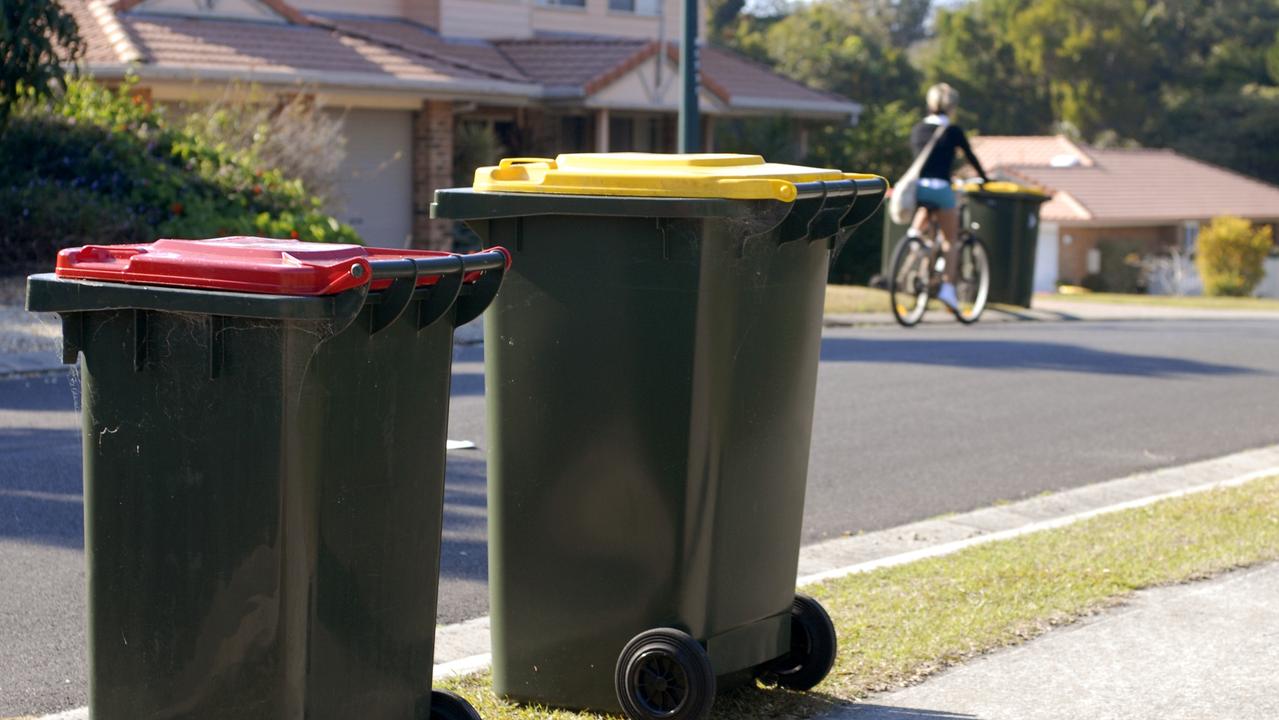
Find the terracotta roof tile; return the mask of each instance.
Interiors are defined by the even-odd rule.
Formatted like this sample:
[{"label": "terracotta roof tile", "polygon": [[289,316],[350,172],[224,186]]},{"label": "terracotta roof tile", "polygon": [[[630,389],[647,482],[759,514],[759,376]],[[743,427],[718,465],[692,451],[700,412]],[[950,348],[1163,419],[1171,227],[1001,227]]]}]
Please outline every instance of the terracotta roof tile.
[{"label": "terracotta roof tile", "polygon": [[485,41],[445,39],[427,27],[405,20],[359,17],[310,15],[311,20],[332,25],[341,31],[366,37],[373,41],[408,50],[432,58],[455,64],[505,80],[516,82],[528,82],[529,78],[492,44]]},{"label": "terracotta roof tile", "polygon": [[[403,20],[344,15],[285,13],[296,22],[286,24],[145,13],[145,5],[121,14],[111,10],[106,0],[61,0],[74,12],[88,43],[88,64],[118,64],[139,59],[144,65],[201,72],[294,74],[322,83],[326,75],[359,76],[435,82],[497,81],[541,85],[548,96],[585,96],[601,90],[658,51],[655,42],[639,39],[603,37],[544,37],[486,42],[446,40],[428,28]],[[709,46],[702,51],[701,64],[704,86],[732,108],[755,110],[793,107],[796,111],[845,112],[855,107],[850,101],[803,86],[730,51]],[[286,3],[274,0],[281,8],[292,8]]]},{"label": "terracotta roof tile", "polygon": [[1006,166],[998,169],[1023,180],[1063,194],[1046,205],[1043,212],[1045,220],[1108,222],[1177,222],[1185,220],[1203,220],[1227,214],[1253,219],[1279,220],[1279,188],[1231,171],[1182,156],[1170,150],[1087,148],[1095,165],[1088,167],[1052,167],[1041,165]]},{"label": "terracotta roof tile", "polygon": [[[108,23],[113,21],[109,7],[103,2],[92,3],[81,0],[72,0],[62,3],[76,21],[81,36],[85,43],[85,54],[81,59],[88,63],[119,63],[124,61],[116,48],[116,42],[122,39],[118,33],[114,38],[108,34]],[[122,28],[113,28],[119,33]],[[97,4],[97,8],[90,7]]]},{"label": "terracotta roof tile", "polygon": [[764,98],[772,100],[825,103],[839,102],[853,104],[847,98],[816,90],[783,76],[768,68],[734,52],[711,46],[703,48],[700,57],[702,73],[721,87],[728,96],[727,100],[746,98]]},{"label": "terracotta roof tile", "polygon": [[497,48],[518,68],[527,76],[535,81],[552,88],[582,90],[597,77],[626,62],[650,44],[644,40],[605,38],[535,38],[527,39],[493,41]]},{"label": "terracotta roof tile", "polygon": [[975,153],[985,167],[1033,165],[1050,166],[1055,161],[1062,162],[1074,157],[1077,165],[1089,166],[1093,165],[1093,160],[1084,149],[1063,135],[1053,136],[972,136],[970,141]]},{"label": "terracotta roof tile", "polygon": [[453,78],[483,78],[483,73],[465,70],[454,64],[427,59],[418,55],[320,27],[137,14],[120,15],[120,21],[131,33],[149,63],[160,65],[252,72],[310,73],[344,73],[380,75],[404,79],[443,80]]}]

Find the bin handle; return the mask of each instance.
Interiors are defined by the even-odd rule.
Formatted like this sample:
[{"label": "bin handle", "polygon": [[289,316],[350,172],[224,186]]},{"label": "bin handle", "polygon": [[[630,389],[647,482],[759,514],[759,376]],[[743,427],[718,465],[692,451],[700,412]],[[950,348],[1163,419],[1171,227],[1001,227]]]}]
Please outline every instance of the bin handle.
[{"label": "bin handle", "polygon": [[504,278],[504,273],[510,266],[511,255],[504,247],[496,246],[489,251],[462,256],[464,259],[484,257],[485,273],[471,285],[471,292],[458,299],[456,313],[454,319],[454,326],[459,327],[478,317],[491,303],[500,289]]},{"label": "bin handle", "polygon": [[552,169],[556,168],[556,160],[551,158],[533,157],[515,157],[513,158],[504,158],[499,161],[498,169],[506,169],[517,165],[530,164],[546,164]]},{"label": "bin handle", "polygon": [[[382,292],[381,302],[373,309],[371,333],[377,333],[393,323],[401,317],[411,302],[420,277],[425,274],[440,276],[419,314],[418,329],[426,328],[444,315],[457,298],[467,275],[476,272],[484,273],[475,283],[478,295],[487,295],[486,299],[467,321],[481,313],[500,286],[502,275],[509,264],[510,255],[503,247],[492,250],[461,255],[453,254],[428,258],[400,258],[368,261],[370,279],[366,286],[374,280],[391,279],[391,285]],[[351,273],[363,272],[362,266],[354,265]],[[464,302],[459,302],[459,318],[464,311]],[[492,276],[496,276],[496,285],[490,288],[493,283]]]}]

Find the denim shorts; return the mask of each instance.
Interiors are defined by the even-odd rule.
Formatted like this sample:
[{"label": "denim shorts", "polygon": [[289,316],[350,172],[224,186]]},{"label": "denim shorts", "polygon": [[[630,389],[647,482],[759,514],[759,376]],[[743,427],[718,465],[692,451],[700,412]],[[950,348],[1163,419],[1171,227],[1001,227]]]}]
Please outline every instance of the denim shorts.
[{"label": "denim shorts", "polygon": [[916,201],[918,206],[945,210],[954,209],[957,205],[956,193],[949,185],[943,186],[936,186],[921,181],[917,186],[916,193]]}]

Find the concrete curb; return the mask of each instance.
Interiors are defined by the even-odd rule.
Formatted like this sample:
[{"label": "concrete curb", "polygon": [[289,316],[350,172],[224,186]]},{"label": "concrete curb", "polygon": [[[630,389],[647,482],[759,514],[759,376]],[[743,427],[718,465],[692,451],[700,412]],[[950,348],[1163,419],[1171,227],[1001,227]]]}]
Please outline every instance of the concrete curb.
[{"label": "concrete curb", "polygon": [[[1159,501],[1223,487],[1236,486],[1279,473],[1279,444],[1204,461],[1135,475],[1017,502],[856,536],[840,538],[802,548],[796,585],[800,586],[958,552],[966,548],[1072,524],[1093,517],[1152,504]],[[435,676],[440,678],[465,675],[486,670],[491,664],[488,616],[437,627]],[[88,720],[87,707],[44,716],[38,720]]]}]

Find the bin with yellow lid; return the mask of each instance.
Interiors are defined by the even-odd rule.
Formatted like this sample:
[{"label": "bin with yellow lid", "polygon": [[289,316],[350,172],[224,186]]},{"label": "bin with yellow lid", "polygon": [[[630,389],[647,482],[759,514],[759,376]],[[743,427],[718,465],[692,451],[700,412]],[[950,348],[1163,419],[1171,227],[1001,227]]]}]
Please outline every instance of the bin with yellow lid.
[{"label": "bin with yellow lid", "polygon": [[969,183],[961,186],[963,202],[963,225],[982,240],[987,249],[991,276],[989,298],[991,302],[1030,307],[1032,302],[1041,206],[1051,197],[1039,188],[1003,181],[986,183]]},{"label": "bin with yellow lid", "polygon": [[500,244],[514,252],[513,266],[485,322],[491,618],[495,691],[518,702],[626,713],[630,718],[703,718],[726,679],[763,675],[788,688],[809,689],[825,676],[835,655],[834,630],[820,605],[795,593],[826,275],[833,245],[878,208],[888,184],[880,177],[773,163],[751,155],[575,154],[549,159],[514,159],[477,171],[473,188],[438,191],[434,216],[465,220],[488,246]]}]

